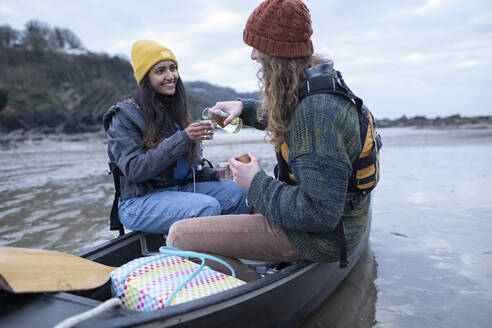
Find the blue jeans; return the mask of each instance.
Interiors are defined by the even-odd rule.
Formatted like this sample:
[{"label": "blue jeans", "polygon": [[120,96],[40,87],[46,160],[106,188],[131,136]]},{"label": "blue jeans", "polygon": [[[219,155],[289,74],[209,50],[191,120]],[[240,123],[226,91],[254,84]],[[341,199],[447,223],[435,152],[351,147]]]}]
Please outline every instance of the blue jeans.
[{"label": "blue jeans", "polygon": [[183,186],[175,186],[156,190],[150,194],[120,201],[119,206],[119,217],[124,226],[131,230],[142,231],[157,234],[166,234],[173,222],[187,218],[207,216],[213,216],[225,214],[248,214],[252,210],[246,202],[246,190],[232,181],[212,181],[196,183],[194,193],[193,190],[193,183],[189,183]]}]

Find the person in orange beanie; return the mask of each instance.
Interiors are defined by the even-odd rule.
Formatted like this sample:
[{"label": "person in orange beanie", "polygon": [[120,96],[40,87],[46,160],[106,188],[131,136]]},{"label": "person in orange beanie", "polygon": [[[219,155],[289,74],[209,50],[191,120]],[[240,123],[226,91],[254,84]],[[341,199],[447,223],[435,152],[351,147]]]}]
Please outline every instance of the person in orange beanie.
[{"label": "person in orange beanie", "polygon": [[[346,85],[339,72],[333,68],[333,62],[313,54],[311,17],[307,7],[301,0],[265,0],[248,17],[243,33],[243,42],[252,47],[251,58],[260,64],[259,76],[261,101],[250,99],[217,103],[214,107],[229,113],[225,125],[239,115],[245,124],[268,131],[277,154],[276,178],[270,176],[262,169],[258,158],[250,153],[250,163],[243,163],[233,158],[228,161],[236,183],[248,190],[247,201],[259,213],[247,215],[206,217],[199,220],[182,220],[172,225],[167,240],[169,246],[219,255],[236,267],[236,275],[242,279],[255,279],[254,273],[237,258],[275,262],[290,262],[304,259],[319,262],[340,262],[341,267],[347,267],[349,257],[364,238],[370,226],[370,192],[379,178],[379,148],[373,141],[376,137],[372,117],[360,98],[354,95]],[[366,162],[358,160],[365,155]]]}]

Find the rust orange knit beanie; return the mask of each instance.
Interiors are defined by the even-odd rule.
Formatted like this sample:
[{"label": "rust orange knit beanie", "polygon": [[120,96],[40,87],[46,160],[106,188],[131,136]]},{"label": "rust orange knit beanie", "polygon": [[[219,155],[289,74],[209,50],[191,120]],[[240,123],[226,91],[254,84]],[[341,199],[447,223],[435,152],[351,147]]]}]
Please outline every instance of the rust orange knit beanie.
[{"label": "rust orange knit beanie", "polygon": [[313,31],[311,25],[311,19],[309,11],[306,5],[301,0],[264,0],[253,12],[249,17],[243,33],[243,39],[246,44],[264,53],[280,57],[292,58],[309,56],[313,54],[313,48],[311,37]]}]

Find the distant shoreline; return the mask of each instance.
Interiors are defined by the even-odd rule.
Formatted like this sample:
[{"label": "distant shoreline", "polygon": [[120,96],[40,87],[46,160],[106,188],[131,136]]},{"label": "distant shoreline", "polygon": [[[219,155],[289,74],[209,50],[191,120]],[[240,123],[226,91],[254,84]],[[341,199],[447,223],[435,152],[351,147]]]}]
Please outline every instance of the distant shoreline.
[{"label": "distant shoreline", "polygon": [[[446,117],[428,118],[421,116],[417,116],[409,118],[403,116],[397,119],[376,119],[377,128],[405,127],[430,128],[440,129],[447,128],[476,129],[485,129],[492,128],[492,116],[463,117],[459,115],[454,115]],[[42,140],[63,141],[77,141],[89,139],[105,139],[106,135],[102,127],[94,126],[85,131],[71,134],[64,132],[60,132],[59,128],[39,127],[28,130],[19,129],[5,133],[0,133],[0,146],[6,146],[27,141],[38,141]]]},{"label": "distant shoreline", "polygon": [[423,116],[417,116],[410,118],[403,116],[397,119],[376,119],[376,123],[378,127],[432,127],[437,128],[442,127],[487,128],[492,127],[492,116],[463,117],[458,114],[445,117],[427,118]]}]

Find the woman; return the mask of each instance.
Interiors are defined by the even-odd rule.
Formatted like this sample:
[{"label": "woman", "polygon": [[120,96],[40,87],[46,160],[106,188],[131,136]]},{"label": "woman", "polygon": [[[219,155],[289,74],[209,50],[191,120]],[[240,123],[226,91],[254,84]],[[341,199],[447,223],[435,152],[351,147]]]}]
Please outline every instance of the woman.
[{"label": "woman", "polygon": [[132,63],[138,87],[134,96],[117,104],[109,109],[104,116],[104,123],[108,139],[108,153],[110,160],[116,164],[122,173],[120,178],[121,190],[118,214],[122,223],[129,229],[159,234],[167,233],[172,222],[185,218],[226,214],[250,213],[250,209],[245,200],[245,189],[230,181],[210,181],[218,179],[205,170],[198,170],[201,152],[199,148],[202,140],[211,140],[213,133],[209,123],[192,123],[187,104],[184,86],[178,72],[178,63],[172,51],[154,41],[143,40],[134,42],[132,49]]},{"label": "woman", "polygon": [[244,280],[254,279],[255,275],[248,268],[231,258],[288,262],[303,259],[322,262],[338,261],[341,255],[337,229],[339,225],[345,232],[349,254],[360,241],[364,232],[368,228],[370,196],[364,197],[354,209],[349,204],[354,194],[347,189],[352,170],[352,164],[361,152],[357,106],[347,98],[339,95],[322,93],[308,96],[301,101],[297,97],[299,88],[309,72],[323,67],[327,76],[337,77],[331,62],[313,55],[311,19],[307,7],[300,0],[266,0],[250,15],[243,33],[244,42],[253,48],[250,57],[261,65],[259,73],[262,101],[260,105],[255,100],[246,100],[218,103],[214,106],[231,114],[224,123],[228,124],[234,117],[240,116],[246,124],[262,129],[266,129],[277,152],[280,170],[284,173],[281,181],[267,175],[262,169],[257,158],[250,153],[251,162],[246,164],[233,159],[229,160],[234,179],[238,184],[248,190],[248,201],[260,214],[202,218],[198,221],[183,220],[173,225],[167,239],[168,244],[175,247],[226,256],[231,264],[235,264],[237,275]]}]

